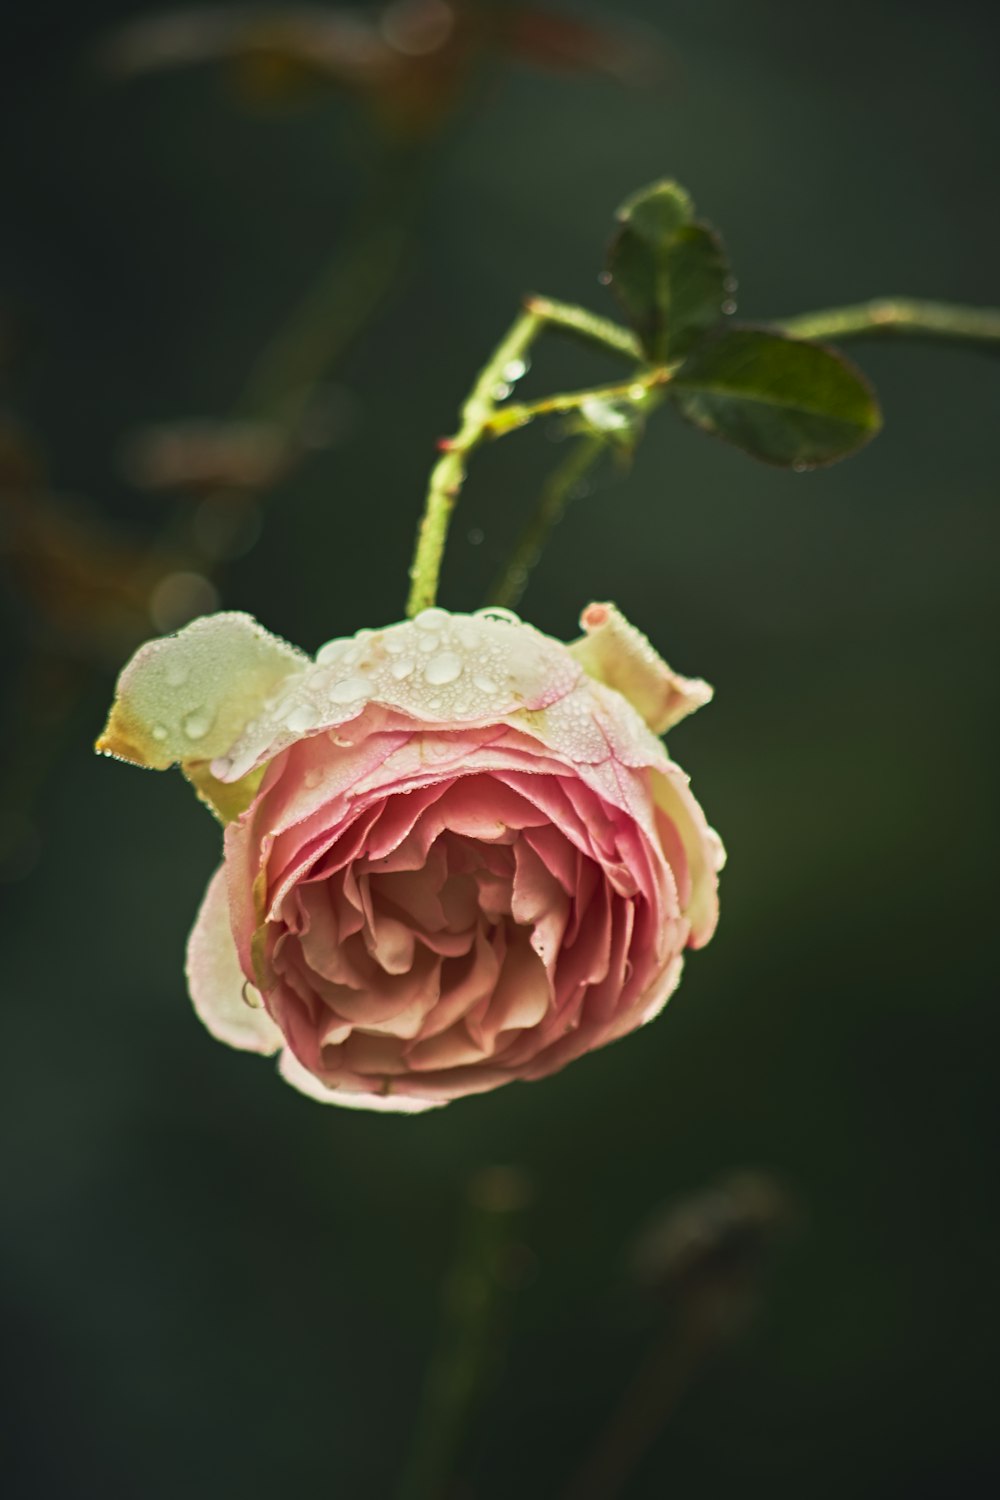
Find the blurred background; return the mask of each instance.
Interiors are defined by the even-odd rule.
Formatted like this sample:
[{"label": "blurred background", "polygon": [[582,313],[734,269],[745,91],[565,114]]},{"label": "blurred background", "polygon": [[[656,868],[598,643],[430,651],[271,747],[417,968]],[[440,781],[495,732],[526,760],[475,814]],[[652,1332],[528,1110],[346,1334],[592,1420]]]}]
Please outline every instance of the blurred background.
[{"label": "blurred background", "polygon": [[[900,343],[852,347],[883,398],[886,430],[861,456],[814,475],[771,471],[659,414],[625,477],[603,470],[571,509],[532,579],[521,612],[564,639],[588,600],[614,598],[680,669],[715,682],[717,701],[670,737],[729,853],[720,930],[656,1025],[541,1084],[511,1087],[413,1120],[320,1109],[277,1082],[271,1066],[211,1042],[189,1010],[182,974],[184,940],[218,852],[218,829],[178,776],[150,777],[92,756],[117,670],[137,642],[221,601],[305,647],[401,617],[407,563],[434,443],[527,290],[616,311],[598,275],[615,205],[654,177],[677,176],[725,238],[739,274],[739,314],[762,320],[890,292],[997,304],[997,11],[972,0],[851,0],[801,7],[770,0],[628,0],[611,8],[460,4],[193,6],[182,13],[134,0],[38,0],[6,9],[2,26],[3,230],[0,240],[0,471],[5,678],[2,798],[6,1006],[2,1247],[7,1493],[19,1497],[430,1497],[689,1496],[931,1497],[996,1493],[997,1210],[992,1151],[1000,1022],[996,1006],[998,364],[978,354]],[[515,435],[478,456],[453,532],[441,602],[477,607],[557,458],[559,427]],[[524,395],[616,376],[613,363],[554,338],[539,349]]]}]

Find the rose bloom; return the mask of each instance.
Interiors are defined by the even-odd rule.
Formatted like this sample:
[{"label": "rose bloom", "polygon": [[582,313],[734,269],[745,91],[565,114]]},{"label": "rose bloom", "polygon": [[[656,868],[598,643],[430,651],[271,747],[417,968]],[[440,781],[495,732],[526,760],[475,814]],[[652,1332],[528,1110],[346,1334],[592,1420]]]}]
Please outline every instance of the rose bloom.
[{"label": "rose bloom", "polygon": [[194,1008],[212,1035],[237,1048],[280,1056],[283,1077],[316,1100],[370,1108],[414,1112],[518,1079],[538,1079],[656,1016],[678,983],[685,949],[705,945],[715,927],[721,846],[658,735],[712,695],[706,684],[678,677],[611,605],[594,604],[582,614],[583,637],[569,647],[500,610],[464,615],[429,608],[412,621],[330,642],[311,660],[239,613],[216,614],[142,647],[125,670],[99,750],[148,767],[180,766],[226,827],[224,861],[212,879],[189,941],[187,973]]}]

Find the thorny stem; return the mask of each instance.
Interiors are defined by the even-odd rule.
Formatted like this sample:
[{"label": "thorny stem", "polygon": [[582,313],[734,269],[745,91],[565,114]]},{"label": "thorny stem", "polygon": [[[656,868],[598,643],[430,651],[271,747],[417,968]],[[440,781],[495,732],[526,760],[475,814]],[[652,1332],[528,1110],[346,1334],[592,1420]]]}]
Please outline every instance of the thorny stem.
[{"label": "thorny stem", "polygon": [[640,371],[628,382],[553,396],[534,403],[497,408],[496,403],[510,383],[504,373],[521,362],[540,333],[548,326],[576,334],[631,359],[638,357],[638,347],[632,335],[609,321],[550,299],[531,297],[480,373],[462,409],[458,432],[441,442],[442,454],[432,471],[410,572],[411,586],[406,613],[411,617],[435,603],[449,524],[466,475],[468,455],[488,436],[496,436],[521,426],[542,415],[575,410],[594,400],[641,400],[670,377],[667,368]]},{"label": "thorny stem", "polygon": [[582,409],[592,403],[626,401],[636,404],[643,403],[654,389],[669,383],[675,366],[655,366],[650,369],[638,372],[628,381],[557,394],[532,403],[509,405],[489,418],[484,427],[485,434],[499,436],[524,426],[539,416],[564,413]]},{"label": "thorny stem", "polygon": [[526,308],[514,322],[481,371],[462,409],[459,428],[454,436],[441,442],[442,452],[432,471],[410,572],[411,586],[406,612],[410,618],[435,603],[444,549],[451,517],[466,474],[466,456],[481,439],[495,410],[496,392],[506,387],[505,370],[521,361],[545,324],[540,316]]},{"label": "thorny stem", "polygon": [[[411,585],[407,611],[410,616],[435,603],[449,525],[466,473],[469,454],[486,438],[504,435],[541,416],[578,410],[595,401],[647,401],[671,379],[675,367],[645,365],[638,340],[627,328],[575,306],[537,296],[526,299],[524,309],[481,372],[463,408],[458,432],[441,444],[443,452],[432,472],[410,573]],[[864,337],[898,335],[971,345],[1000,345],[1000,311],[911,299],[889,298],[772,321],[769,326],[796,338],[844,340]],[[496,402],[507,385],[504,368],[522,357],[545,327],[566,331],[638,364],[637,372],[626,382],[550,396],[536,402],[498,407]],[[545,516],[560,515],[567,495],[558,496],[562,470],[558,470],[543,494],[541,508],[494,592],[494,603],[519,593],[523,579],[552,528]],[[572,472],[568,488],[581,476]]]}]

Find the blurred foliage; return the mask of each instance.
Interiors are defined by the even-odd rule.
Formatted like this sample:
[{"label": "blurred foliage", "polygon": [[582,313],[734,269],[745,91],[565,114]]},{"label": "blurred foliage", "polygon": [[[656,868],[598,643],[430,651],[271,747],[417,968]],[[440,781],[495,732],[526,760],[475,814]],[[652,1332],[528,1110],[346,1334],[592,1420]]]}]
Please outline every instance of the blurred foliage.
[{"label": "blurred foliage", "polygon": [[[692,184],[725,231],[752,322],[884,290],[995,303],[996,14],[970,0],[787,7],[773,0],[625,4],[608,13],[469,6],[463,54],[395,59],[406,86],[335,81],[283,39],[246,47],[245,6],[193,8],[228,37],[205,66],[109,71],[116,49],[164,16],[138,0],[42,0],[5,20],[6,227],[0,250],[4,614],[8,643],[5,912],[9,929],[2,1225],[7,1482],[14,1496],[194,1497],[320,1488],[347,1497],[390,1494],[406,1465],[466,1185],[486,1161],[520,1162],[536,1189],[518,1230],[532,1257],[504,1309],[498,1356],[470,1409],[455,1488],[480,1500],[560,1494],[662,1336],[664,1361],[677,1306],[635,1286],[633,1225],[747,1160],[789,1186],[803,1227],[768,1275],[766,1306],[684,1389],[625,1492],[930,1498],[993,1492],[1000,1478],[992,1384],[998,1326],[994,1273],[1000,1222],[992,1165],[996,1114],[992,838],[996,817],[997,502],[992,365],[908,345],[865,352],[888,416],[885,434],[852,463],[809,476],[758,468],[682,424],[650,423],[625,489],[564,462],[575,507],[533,577],[527,613],[563,637],[588,598],[616,598],[679,666],[716,682],[717,702],[675,745],[730,849],[721,932],[657,1025],[543,1085],[508,1089],[410,1125],[319,1110],[202,1035],[187,1006],[178,955],[217,850],[215,827],[180,784],[110,776],[90,752],[113,670],[134,638],[219,598],[308,643],[395,617],[434,434],[448,430],[468,378],[531,285],[589,304],[609,205],[667,171]],[[524,474],[553,460],[547,429],[491,446],[468,489],[445,576],[446,603],[478,604],[528,516]],[[663,1234],[677,1277],[755,1298],[771,1238],[712,1200]],[[590,351],[554,341],[524,380],[546,390],[604,378]],[[288,364],[280,331],[315,327],[332,285],[337,334]],[[349,13],[384,50],[384,6]]]}]

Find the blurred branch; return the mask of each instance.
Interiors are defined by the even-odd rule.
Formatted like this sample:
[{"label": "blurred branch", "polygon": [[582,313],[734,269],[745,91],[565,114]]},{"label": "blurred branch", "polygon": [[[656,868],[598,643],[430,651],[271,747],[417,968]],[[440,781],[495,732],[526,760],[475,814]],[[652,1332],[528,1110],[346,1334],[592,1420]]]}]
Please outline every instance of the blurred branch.
[{"label": "blurred branch", "polygon": [[502,1315],[517,1279],[516,1229],[531,1192],[523,1173],[508,1167],[493,1167],[477,1173],[467,1186],[464,1218],[456,1260],[445,1284],[439,1341],[426,1375],[411,1451],[396,1493],[398,1500],[445,1500],[465,1431],[495,1360]]},{"label": "blurred branch", "polygon": [[1000,345],[1000,309],[982,308],[915,299],[883,298],[864,303],[819,311],[773,322],[770,326],[793,337],[809,340],[841,340],[859,337],[884,336],[906,336],[967,345]]},{"label": "blurred branch", "polygon": [[561,463],[555,468],[542,488],[535,513],[522,532],[509,560],[489,591],[488,602],[492,605],[515,609],[526,588],[531,571],[537,563],[552,530],[561,519],[588,472],[606,446],[606,439],[594,433],[578,437]]},{"label": "blurred branch", "polygon": [[391,289],[409,241],[414,217],[424,184],[420,161],[413,151],[386,151],[368,194],[341,249],[255,361],[239,403],[240,409],[256,416],[277,419],[286,427],[294,424],[318,384],[380,308]]},{"label": "blurred branch", "polygon": [[745,1330],[759,1302],[761,1277],[776,1242],[791,1220],[791,1208],[785,1192],[769,1177],[756,1173],[741,1173],[669,1209],[638,1242],[633,1257],[633,1272],[668,1305],[669,1321],[643,1358],[587,1459],[565,1492],[565,1500],[617,1500],[682,1398],[715,1358]]}]

